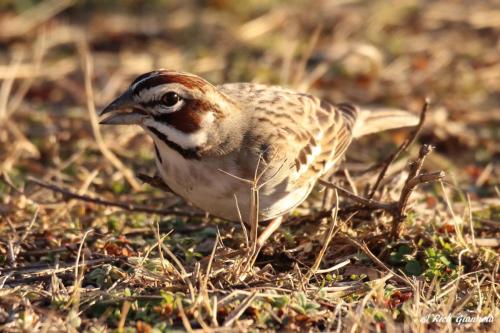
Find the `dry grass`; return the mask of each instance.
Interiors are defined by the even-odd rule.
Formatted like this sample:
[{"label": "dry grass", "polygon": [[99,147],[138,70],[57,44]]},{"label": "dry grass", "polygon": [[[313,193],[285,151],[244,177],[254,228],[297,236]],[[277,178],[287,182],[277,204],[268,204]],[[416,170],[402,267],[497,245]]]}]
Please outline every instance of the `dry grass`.
[{"label": "dry grass", "polygon": [[[203,331],[375,331],[399,332],[494,330],[499,321],[499,227],[500,213],[499,162],[500,86],[499,11],[494,1],[315,1],[313,11],[309,2],[255,1],[209,1],[201,8],[198,1],[187,1],[181,6],[169,1],[156,0],[142,6],[139,1],[13,1],[0,4],[0,307],[0,332],[34,331],[122,331],[156,332],[168,330]],[[387,203],[399,200],[408,176],[408,161],[415,159],[423,143],[437,147],[424,163],[423,172],[444,170],[448,176],[441,182],[422,185],[413,192],[397,239],[391,240],[392,214],[356,206],[339,192],[338,200],[331,189],[315,191],[273,236],[251,266],[246,255],[255,230],[249,238],[240,225],[206,216],[174,196],[138,182],[133,174],[155,172],[150,141],[136,128],[99,129],[94,112],[119,93],[134,76],[159,66],[195,72],[216,83],[252,80],[307,89],[330,100],[402,107],[418,112],[426,95],[434,100],[419,139],[392,162],[372,199]],[[344,165],[334,176],[336,185],[365,197],[382,169],[375,164],[388,158],[406,138],[407,132],[399,131],[354,143]],[[465,314],[471,318],[493,316],[495,323],[456,323]],[[423,323],[428,315],[453,316],[453,322]]]}]

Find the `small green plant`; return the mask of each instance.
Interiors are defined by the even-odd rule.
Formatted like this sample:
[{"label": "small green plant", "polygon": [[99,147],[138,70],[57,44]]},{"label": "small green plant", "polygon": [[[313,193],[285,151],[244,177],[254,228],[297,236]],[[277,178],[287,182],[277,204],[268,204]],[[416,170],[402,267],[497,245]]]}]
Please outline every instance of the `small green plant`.
[{"label": "small green plant", "polygon": [[281,296],[283,297],[278,297],[273,299],[272,303],[272,307],[275,308],[281,309],[282,308],[289,304],[290,300],[288,296]]},{"label": "small green plant", "polygon": [[125,182],[121,181],[112,181],[110,187],[111,185],[111,190],[116,194],[120,194],[125,193],[127,189],[126,184]]},{"label": "small green plant", "polygon": [[425,261],[427,268],[424,272],[425,277],[430,280],[436,278],[440,280],[447,280],[456,277],[457,274],[456,265],[450,261],[445,252],[445,251],[430,247],[424,250]]},{"label": "small green plant", "polygon": [[411,248],[407,245],[403,244],[395,251],[391,252],[389,259],[390,263],[395,265],[402,266],[403,271],[407,274],[410,275],[418,276],[422,274],[422,268],[420,263],[415,257]]},{"label": "small green plant", "polygon": [[295,307],[293,308],[303,314],[308,314],[316,312],[321,306],[317,303],[308,299],[306,295],[303,293],[298,293],[296,299],[297,303]]}]

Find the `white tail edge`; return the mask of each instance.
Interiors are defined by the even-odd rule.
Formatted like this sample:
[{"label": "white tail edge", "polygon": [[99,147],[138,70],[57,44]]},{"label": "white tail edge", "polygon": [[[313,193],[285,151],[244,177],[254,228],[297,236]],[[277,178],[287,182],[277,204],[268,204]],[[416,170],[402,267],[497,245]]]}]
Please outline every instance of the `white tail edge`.
[{"label": "white tail edge", "polygon": [[355,126],[353,130],[353,137],[356,138],[367,135],[393,129],[416,126],[419,122],[419,117],[416,115],[404,110],[396,109],[380,108],[382,109],[376,109],[368,110],[362,109],[358,115]]}]

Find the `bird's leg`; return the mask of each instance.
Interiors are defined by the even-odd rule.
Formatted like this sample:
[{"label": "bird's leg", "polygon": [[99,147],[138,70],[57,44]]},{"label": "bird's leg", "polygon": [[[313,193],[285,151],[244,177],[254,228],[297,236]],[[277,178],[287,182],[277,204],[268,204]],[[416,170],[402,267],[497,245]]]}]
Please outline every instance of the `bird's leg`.
[{"label": "bird's leg", "polygon": [[274,218],[265,228],[262,233],[258,236],[257,243],[257,249],[260,250],[269,238],[280,226],[283,221],[283,216],[279,216],[281,217]]},{"label": "bird's leg", "polygon": [[274,219],[267,225],[263,231],[258,237],[256,241],[252,251],[249,259],[246,265],[247,269],[253,267],[256,260],[260,251],[265,243],[269,238],[280,226],[283,221],[283,215]]}]

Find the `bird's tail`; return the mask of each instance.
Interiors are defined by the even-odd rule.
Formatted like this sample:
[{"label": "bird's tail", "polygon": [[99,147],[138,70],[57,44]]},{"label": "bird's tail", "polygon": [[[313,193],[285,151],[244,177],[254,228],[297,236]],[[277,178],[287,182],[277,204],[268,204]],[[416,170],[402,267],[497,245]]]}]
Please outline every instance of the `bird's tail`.
[{"label": "bird's tail", "polygon": [[356,138],[366,135],[392,129],[415,126],[419,123],[419,117],[407,111],[396,109],[392,109],[382,108],[384,109],[361,110],[358,115],[353,131],[353,137]]}]

